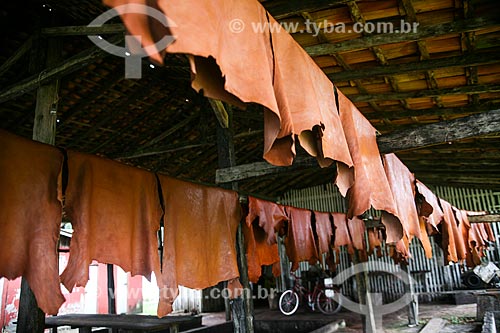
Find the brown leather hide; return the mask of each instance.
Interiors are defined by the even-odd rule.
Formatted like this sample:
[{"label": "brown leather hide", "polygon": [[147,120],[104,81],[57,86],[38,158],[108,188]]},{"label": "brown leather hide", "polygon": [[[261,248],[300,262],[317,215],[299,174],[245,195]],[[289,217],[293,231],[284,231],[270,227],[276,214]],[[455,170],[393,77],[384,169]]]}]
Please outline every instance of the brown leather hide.
[{"label": "brown leather hide", "polygon": [[365,224],[363,220],[357,217],[353,217],[352,219],[348,219],[348,225],[349,231],[352,241],[352,243],[355,249],[366,253],[365,231]]},{"label": "brown leather hide", "polygon": [[440,202],[444,215],[442,231],[442,247],[444,252],[446,264],[450,261],[457,262],[462,260],[466,258],[465,246],[462,234],[459,230],[457,221],[454,213],[453,208],[446,200],[440,199]]},{"label": "brown leather hide", "polygon": [[[244,103],[252,102],[265,106],[264,117],[264,158],[274,165],[290,165],[295,155],[295,135],[299,135],[301,145],[312,155],[318,157],[319,164],[326,166],[336,160],[352,167],[352,162],[336,109],[332,83],[315,63],[284,29],[270,33],[269,24],[278,24],[256,0],[229,0],[217,1],[195,0],[159,0],[155,1],[135,0],[105,0],[104,3],[112,7],[133,3],[147,4],[160,9],[168,19],[169,31],[143,14],[120,15],[131,34],[142,36],[143,45],[148,45],[168,33],[176,39],[167,48],[166,52],[188,54],[193,75],[192,87],[198,91],[203,90],[205,96],[244,107]],[[149,53],[156,61],[161,61],[162,56],[154,51]]]},{"label": "brown leather hide", "polygon": [[456,217],[459,222],[459,231],[461,232],[463,240],[464,240],[466,255],[465,261],[467,266],[472,268],[481,263],[480,255],[477,251],[479,247],[477,243],[483,240],[475,237],[477,236],[474,232],[468,219],[467,212],[464,210],[460,210],[456,209],[455,212]]},{"label": "brown leather hide", "polygon": [[438,226],[444,218],[444,215],[438,201],[438,198],[431,190],[418,180],[416,180],[416,189],[422,200],[420,208],[419,215],[425,217],[427,225],[426,228],[429,234],[436,234],[438,231]]},{"label": "brown leather hide", "polygon": [[258,225],[263,228],[267,236],[267,243],[270,245],[276,243],[276,232],[279,232],[284,226],[284,222],[288,220],[283,206],[277,204],[272,202],[259,199],[249,196],[248,198],[249,212],[246,218],[247,225],[251,225],[258,218]]},{"label": "brown leather hide", "polygon": [[287,236],[284,241],[287,255],[292,263],[292,267],[291,270],[294,271],[298,268],[301,261],[308,261],[312,264],[316,263],[318,259],[317,250],[311,225],[311,211],[304,209],[297,208],[286,206],[285,210],[289,218],[288,229]]},{"label": "brown leather hide", "polygon": [[[278,130],[277,138],[282,139],[290,136],[288,143],[293,143],[296,134],[298,135],[301,146],[311,155],[317,157],[321,166],[329,166],[333,160],[342,162],[345,166],[349,167],[353,165],[343,129],[337,110],[333,85],[329,79],[310,57],[284,28],[279,31],[273,31],[271,38],[272,48],[274,52],[274,89],[280,117],[280,128],[266,127],[272,134]],[[291,163],[290,155],[285,161],[282,157],[287,155],[290,151],[295,152],[293,144],[285,150],[280,146],[274,152],[272,147],[264,156],[271,163],[281,165],[287,165]],[[279,24],[270,16],[270,23],[275,26]],[[265,146],[271,145],[271,140],[266,140]]]},{"label": "brown leather hide", "polygon": [[424,250],[424,252],[427,258],[432,258],[432,245],[431,245],[428,233],[428,225],[427,221],[425,217],[419,216],[419,224],[421,237],[419,239]]},{"label": "brown leather hide", "polygon": [[273,273],[276,277],[280,275],[280,268],[279,263],[280,259],[278,251],[278,247],[276,243],[271,245],[267,244],[267,236],[264,229],[254,223],[249,224],[245,223],[242,227],[244,236],[248,269],[249,282],[257,283],[261,275],[261,266],[266,265],[273,265]]},{"label": "brown leather hide", "polygon": [[330,218],[331,214],[324,212],[314,212],[315,217],[315,221],[316,233],[318,237],[318,242],[317,247],[319,251],[319,257],[324,253],[329,253],[330,246],[332,235],[333,237],[332,224]]},{"label": "brown leather hide", "polygon": [[377,249],[377,257],[381,258],[382,254],[382,251],[381,251],[383,239],[382,230],[381,230],[377,228],[369,228],[367,229],[368,239],[368,246],[369,244],[368,253],[369,255],[373,254]]},{"label": "brown leather hide", "polygon": [[178,292],[178,285],[196,289],[202,289],[215,285],[221,281],[232,280],[239,276],[236,258],[236,233],[241,216],[241,210],[236,192],[213,187],[202,186],[178,180],[162,175],[158,175],[160,181],[164,202],[164,247],[162,272],[157,274],[157,278],[160,289],[160,298],[157,315],[162,316],[172,311],[171,305]]},{"label": "brown leather hide", "polygon": [[66,192],[65,211],[72,223],[74,231],[70,247],[70,256],[68,264],[61,276],[62,283],[70,290],[75,286],[85,286],[88,280],[89,266],[94,259],[102,263],[115,264],[133,275],[142,275],[150,279],[151,273],[159,269],[158,241],[157,235],[162,212],[159,199],[156,177],[152,173],[96,156],[68,151],[68,184]]},{"label": "brown leather hide", "polygon": [[59,237],[61,219],[60,180],[63,157],[60,151],[54,147],[22,138],[0,130],[0,261],[0,277],[5,277],[12,280],[20,276],[24,277],[33,291],[39,307],[46,313],[55,315],[65,299],[61,292],[59,281],[57,245]]},{"label": "brown leather hide", "polygon": [[397,216],[401,222],[403,227],[403,231],[410,240],[412,235],[420,239],[421,239],[419,221],[415,201],[415,191],[414,184],[415,180],[414,176],[403,163],[399,160],[395,154],[387,154],[383,156],[384,168],[396,204],[397,212]]},{"label": "brown leather hide", "polygon": [[416,201],[415,178],[405,165],[399,160],[395,154],[387,154],[383,156],[384,169],[386,173],[397,208],[397,216],[402,223],[408,246],[404,252],[409,254],[409,244],[414,236],[419,239],[426,255],[428,258],[432,258],[432,248],[428,236],[424,220],[420,220],[417,212]]},{"label": "brown leather hide", "polygon": [[341,246],[347,246],[348,252],[352,254],[354,250],[352,242],[349,233],[346,214],[340,213],[332,213],[332,215],[334,222],[335,229],[334,234],[334,246],[338,251]]},{"label": "brown leather hide", "polygon": [[395,245],[390,245],[390,255],[396,263],[401,263],[408,264],[408,261],[411,257],[411,253],[410,255],[409,248],[410,240],[404,235],[402,239],[398,241]]},{"label": "brown leather hide", "polygon": [[[349,201],[348,218],[361,215],[371,207],[388,212],[383,217],[382,221],[386,228],[387,242],[391,243],[400,240],[403,235],[403,229],[400,221],[395,217],[397,211],[392,193],[381,160],[376,140],[376,130],[347,97],[338,90],[340,116],[354,165],[354,171],[341,164],[338,164],[338,174],[336,182],[342,195],[347,195]],[[355,184],[350,186],[353,179]],[[354,172],[354,178],[351,173]]]}]

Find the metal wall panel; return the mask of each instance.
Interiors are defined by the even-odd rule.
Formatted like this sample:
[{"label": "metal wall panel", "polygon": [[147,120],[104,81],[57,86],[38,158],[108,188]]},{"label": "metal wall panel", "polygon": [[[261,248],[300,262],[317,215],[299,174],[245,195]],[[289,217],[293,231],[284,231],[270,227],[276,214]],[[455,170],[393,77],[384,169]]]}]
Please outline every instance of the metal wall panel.
[{"label": "metal wall panel", "polygon": [[[445,265],[443,252],[435,242],[433,237],[430,237],[433,254],[431,259],[426,258],[422,247],[418,239],[413,239],[410,246],[410,251],[412,258],[409,263],[409,269],[416,282],[415,291],[420,294],[421,301],[430,301],[443,296],[442,292],[453,290],[461,287],[460,275],[466,268],[459,264]],[[305,189],[288,191],[280,200],[282,204],[319,211],[338,212],[346,212],[345,200],[333,184],[328,184]],[[448,201],[457,208],[475,211],[486,210],[500,210],[500,192],[495,192],[488,190],[447,187],[431,188],[438,197]],[[395,301],[404,293],[404,286],[401,280],[390,274],[373,274],[370,278],[371,292],[382,292],[384,303]],[[494,262],[500,268],[500,242],[499,237],[500,233],[500,221],[491,225],[496,237],[495,246],[490,247],[487,253],[487,259]],[[376,271],[377,266],[381,263],[394,263],[384,248],[382,258],[377,258],[375,254],[369,257],[369,267]],[[347,252],[344,247],[340,252],[340,263],[336,270],[340,273],[352,265]],[[346,296],[356,299],[355,278],[349,278],[343,286],[343,291]],[[305,263],[299,267],[304,270],[308,270],[308,265]],[[378,212],[371,210],[370,214],[377,216]]]}]

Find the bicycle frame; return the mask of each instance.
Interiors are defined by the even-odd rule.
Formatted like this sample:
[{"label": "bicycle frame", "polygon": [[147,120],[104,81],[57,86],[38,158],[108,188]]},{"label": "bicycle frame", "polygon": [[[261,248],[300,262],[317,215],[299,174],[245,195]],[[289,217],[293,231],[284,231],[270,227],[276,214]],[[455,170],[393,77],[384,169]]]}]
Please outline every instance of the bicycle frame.
[{"label": "bicycle frame", "polygon": [[299,295],[299,305],[301,301],[306,301],[306,304],[315,312],[315,301],[320,291],[325,289],[320,287],[320,282],[317,280],[312,291],[304,286],[300,281],[303,279],[296,276],[298,275],[292,272],[291,275],[295,280],[292,289],[294,291]]},{"label": "bicycle frame", "polygon": [[[296,312],[301,302],[307,301],[307,305],[314,311],[317,309],[324,314],[329,315],[336,313],[341,310],[341,302],[335,301],[332,297],[335,292],[340,292],[340,290],[330,285],[330,280],[328,283],[328,288],[325,287],[326,279],[315,280],[314,288],[312,290],[309,288],[301,284],[302,279],[298,278],[294,273],[290,274],[295,278],[293,287],[284,291],[280,297],[279,304],[280,311],[285,315],[291,315]],[[332,294],[329,297],[329,292]]]}]

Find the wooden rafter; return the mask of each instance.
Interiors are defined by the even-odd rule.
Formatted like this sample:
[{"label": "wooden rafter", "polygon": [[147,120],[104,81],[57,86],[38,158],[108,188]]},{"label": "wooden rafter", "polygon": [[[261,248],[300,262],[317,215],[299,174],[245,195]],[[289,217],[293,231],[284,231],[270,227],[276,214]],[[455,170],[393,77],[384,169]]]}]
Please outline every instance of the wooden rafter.
[{"label": "wooden rafter", "polygon": [[51,27],[44,28],[41,30],[41,34],[47,36],[83,36],[94,35],[117,34],[122,34],[127,31],[124,25],[120,23],[115,24],[107,24],[99,27],[85,26],[73,26]]},{"label": "wooden rafter", "polygon": [[33,44],[33,39],[34,38],[30,37],[18,48],[16,52],[5,61],[0,67],[0,77],[6,72],[20,59],[30,50]]},{"label": "wooden rafter", "polygon": [[328,77],[334,82],[348,81],[350,80],[371,78],[377,76],[384,76],[402,74],[407,74],[413,72],[420,72],[446,68],[485,65],[500,62],[500,56],[498,51],[493,53],[474,53],[469,55],[421,61],[402,64],[393,64],[385,66],[377,66],[360,70],[348,70],[337,73],[328,74]]},{"label": "wooden rafter", "polygon": [[474,18],[476,19],[457,21],[433,26],[423,27],[419,27],[418,31],[404,34],[398,33],[391,33],[372,35],[337,43],[325,43],[304,48],[309,55],[314,56],[328,55],[343,52],[354,51],[381,45],[395,43],[407,42],[456,33],[457,34],[470,31],[474,31],[492,27],[500,26],[497,20],[481,18]]},{"label": "wooden rafter", "polygon": [[275,0],[268,4],[264,3],[265,8],[267,9],[274,18],[279,19],[295,15],[299,15],[304,12],[316,11],[325,9],[344,4],[350,0]]},{"label": "wooden rafter", "polygon": [[[190,141],[158,147],[138,150],[134,152],[127,153],[118,155],[112,158],[119,159],[129,159],[141,157],[158,155],[176,151],[193,149],[198,148],[215,145],[215,137],[208,137],[205,142],[194,142]],[[251,136],[262,135],[263,131],[261,130],[254,131],[237,134],[234,137],[235,140],[246,137]]]},{"label": "wooden rafter", "polygon": [[376,101],[395,100],[428,97],[432,97],[446,95],[453,95],[470,94],[485,93],[500,92],[500,85],[476,85],[474,86],[462,86],[454,88],[449,88],[426,90],[407,92],[398,92],[374,94],[368,94],[348,95],[349,99],[354,102],[367,102]]},{"label": "wooden rafter", "polygon": [[[16,97],[34,90],[39,86],[43,84],[62,77],[73,72],[74,72],[103,57],[110,54],[97,46],[93,46],[68,59],[60,64],[49,68],[41,72],[21,81],[10,87],[0,92],[0,104]],[[110,38],[110,43],[118,43],[123,37],[116,37],[114,38]]]},{"label": "wooden rafter", "polygon": [[124,96],[122,100],[118,103],[110,110],[97,119],[96,120],[97,122],[93,124],[86,132],[80,135],[72,141],[68,143],[67,148],[73,148],[89,138],[99,131],[118,115],[123,112],[123,109],[127,108],[128,105],[134,102],[150,89],[147,85],[138,85],[132,93],[127,96]]},{"label": "wooden rafter", "polygon": [[[366,22],[358,6],[354,0],[347,1],[347,3],[351,17],[353,21],[359,24],[365,24]],[[382,66],[387,65],[387,60],[382,51],[379,47],[375,46],[370,48],[370,49],[374,54],[376,58]],[[391,123],[389,119],[383,117],[383,112],[381,108],[373,101],[369,101],[368,103],[376,112],[376,113],[381,115],[383,123],[387,126],[391,126]],[[350,66],[344,61],[343,57],[339,54],[333,54],[334,57],[339,65],[345,70],[351,70]],[[361,80],[353,80],[356,86],[361,94],[366,94],[368,93]]]},{"label": "wooden rafter", "polygon": [[[488,102],[481,103],[480,105],[474,105],[461,107],[445,108],[441,108],[437,107],[428,109],[412,110],[400,110],[388,111],[385,108],[384,116],[392,120],[412,117],[433,116],[443,116],[464,115],[468,115],[472,114],[491,110],[496,109],[500,109],[500,100],[496,103]],[[370,120],[378,119],[379,114],[373,113],[364,113],[365,117]]]}]

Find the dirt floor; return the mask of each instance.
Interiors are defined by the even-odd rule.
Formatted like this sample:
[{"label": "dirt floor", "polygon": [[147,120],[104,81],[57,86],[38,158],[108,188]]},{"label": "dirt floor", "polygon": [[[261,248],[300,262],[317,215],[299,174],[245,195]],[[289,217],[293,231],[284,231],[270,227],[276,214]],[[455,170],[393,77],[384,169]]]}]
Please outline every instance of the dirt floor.
[{"label": "dirt floor", "polygon": [[446,327],[440,331],[443,332],[455,332],[459,333],[466,332],[481,332],[481,328],[482,322],[476,322],[476,304],[455,305],[445,304],[420,304],[419,309],[419,326],[414,328],[409,328],[407,325],[408,321],[407,312],[404,310],[388,315],[384,317],[385,323],[383,324],[385,332],[390,333],[403,332],[408,333],[419,332],[428,321],[432,318],[441,318],[447,321]]},{"label": "dirt floor", "polygon": [[[418,333],[432,317],[444,318],[447,322],[446,327],[439,332],[452,333],[481,332],[481,328],[482,322],[475,322],[476,312],[476,304],[455,305],[447,304],[420,304],[419,306],[419,326],[415,327],[408,327],[408,322],[407,311],[404,309],[383,317],[383,330],[387,333]],[[363,328],[362,320],[359,314],[353,313],[344,309],[335,315],[327,316],[314,312],[310,312],[300,308],[295,314],[289,317],[283,315],[277,310],[271,310],[259,307],[255,309],[255,320],[325,320],[325,319],[333,321],[345,319],[346,324],[346,328],[341,329],[337,332],[351,333],[356,332],[363,332]],[[203,325],[212,325],[224,322],[225,318],[223,313],[203,314]]]}]

